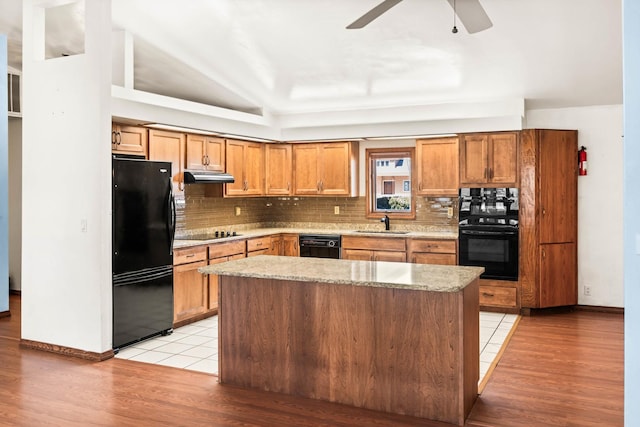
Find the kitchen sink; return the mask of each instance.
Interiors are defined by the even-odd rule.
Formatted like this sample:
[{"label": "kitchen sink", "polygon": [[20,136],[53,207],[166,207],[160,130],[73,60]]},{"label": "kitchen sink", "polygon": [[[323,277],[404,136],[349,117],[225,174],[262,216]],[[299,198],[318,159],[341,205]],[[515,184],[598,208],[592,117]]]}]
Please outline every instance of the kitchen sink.
[{"label": "kitchen sink", "polygon": [[410,232],[408,231],[403,231],[383,230],[357,230],[354,232],[361,233],[365,233],[370,234],[368,233],[387,234],[407,234]]}]

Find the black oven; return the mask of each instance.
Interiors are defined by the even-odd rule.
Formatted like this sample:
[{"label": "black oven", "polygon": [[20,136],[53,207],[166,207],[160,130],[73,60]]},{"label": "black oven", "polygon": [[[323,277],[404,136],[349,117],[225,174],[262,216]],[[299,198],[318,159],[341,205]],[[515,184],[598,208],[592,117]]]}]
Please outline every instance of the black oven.
[{"label": "black oven", "polygon": [[481,266],[485,268],[485,272],[480,277],[484,279],[492,279],[518,281],[519,264],[518,190],[514,188],[462,188],[460,192],[460,212],[458,258],[459,265],[470,266]]},{"label": "black oven", "polygon": [[299,238],[300,257],[314,257],[339,259],[341,256],[341,235],[311,235],[301,234]]}]

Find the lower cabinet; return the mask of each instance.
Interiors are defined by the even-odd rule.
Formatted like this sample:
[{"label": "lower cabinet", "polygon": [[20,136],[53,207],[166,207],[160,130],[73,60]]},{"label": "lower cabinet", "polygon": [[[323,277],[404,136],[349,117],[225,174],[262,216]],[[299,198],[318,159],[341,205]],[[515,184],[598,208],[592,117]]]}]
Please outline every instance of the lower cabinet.
[{"label": "lower cabinet", "polygon": [[411,239],[408,244],[409,252],[409,261],[413,263],[424,264],[457,265],[457,241],[453,240],[418,239]]},{"label": "lower cabinet", "polygon": [[174,251],[174,284],[173,288],[174,298],[174,307],[173,326],[175,328],[199,319],[207,311],[208,285],[208,281],[207,276],[200,273],[197,269],[207,265],[207,246],[198,246],[189,248],[179,249]]},{"label": "lower cabinet", "polygon": [[300,255],[299,244],[299,234],[282,234],[282,251],[281,255],[286,256],[296,256],[296,257]]},{"label": "lower cabinet", "polygon": [[403,238],[379,238],[364,236],[354,236],[344,235],[342,238],[342,258],[350,260],[383,261],[402,262],[406,262],[406,240]]},{"label": "lower cabinet", "polygon": [[[246,242],[242,240],[240,241],[235,241],[222,243],[212,244],[208,246],[208,253],[209,257],[208,264],[211,265],[238,259],[245,258],[246,248]],[[218,294],[219,284],[219,276],[215,275],[204,276],[209,278],[208,279],[207,305],[206,312],[212,315],[217,314],[219,305],[219,298]]]},{"label": "lower cabinet", "polygon": [[480,309],[486,311],[493,311],[513,313],[518,313],[520,309],[518,286],[518,282],[514,281],[508,281],[480,279],[479,294],[479,299]]}]

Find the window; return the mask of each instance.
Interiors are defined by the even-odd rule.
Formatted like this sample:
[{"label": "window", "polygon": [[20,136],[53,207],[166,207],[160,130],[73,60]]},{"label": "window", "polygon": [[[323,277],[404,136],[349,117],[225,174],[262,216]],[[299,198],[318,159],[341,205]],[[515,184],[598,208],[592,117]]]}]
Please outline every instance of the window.
[{"label": "window", "polygon": [[411,185],[413,166],[414,148],[395,148],[393,149],[366,149],[367,202],[367,217],[378,218],[386,214],[391,217],[402,218],[415,218],[415,204]]}]

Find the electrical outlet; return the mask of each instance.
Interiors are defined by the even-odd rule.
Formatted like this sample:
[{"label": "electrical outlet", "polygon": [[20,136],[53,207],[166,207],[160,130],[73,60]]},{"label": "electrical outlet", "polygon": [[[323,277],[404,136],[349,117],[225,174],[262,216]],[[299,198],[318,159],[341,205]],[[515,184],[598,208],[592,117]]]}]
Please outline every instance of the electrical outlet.
[{"label": "electrical outlet", "polygon": [[585,296],[591,296],[591,287],[589,286],[584,286],[583,291]]},{"label": "electrical outlet", "polygon": [[235,207],[235,216],[240,216],[241,214],[241,208],[239,207]]},{"label": "electrical outlet", "polygon": [[453,216],[453,207],[449,207],[447,210],[447,216],[448,218],[452,218]]},{"label": "electrical outlet", "polygon": [[336,215],[340,214],[340,207],[338,206],[334,206],[334,214]]},{"label": "electrical outlet", "polygon": [[80,222],[81,232],[86,233],[87,231],[87,220],[82,218]]}]

